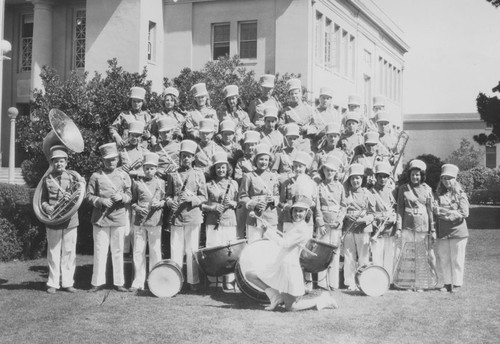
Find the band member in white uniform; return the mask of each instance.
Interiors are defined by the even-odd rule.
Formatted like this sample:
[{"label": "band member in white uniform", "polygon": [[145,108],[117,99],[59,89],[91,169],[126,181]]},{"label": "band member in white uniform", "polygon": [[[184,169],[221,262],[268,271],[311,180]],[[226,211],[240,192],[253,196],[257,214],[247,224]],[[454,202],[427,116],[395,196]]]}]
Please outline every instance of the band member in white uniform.
[{"label": "band member in white uniform", "polygon": [[274,89],[275,83],[275,75],[265,74],[260,77],[259,81],[261,90],[260,96],[250,102],[248,110],[249,117],[251,121],[257,129],[261,128],[264,124],[264,109],[268,107],[275,107],[280,113],[282,107],[278,100],[272,95]]},{"label": "band member in white uniform", "polygon": [[199,83],[192,86],[191,91],[195,99],[194,109],[188,112],[186,119],[185,127],[186,133],[190,139],[195,139],[195,140],[199,138],[199,129],[201,120],[206,119],[212,119],[214,122],[214,133],[218,130],[219,121],[216,112],[210,105],[210,101],[209,94],[206,87],[205,83]]}]

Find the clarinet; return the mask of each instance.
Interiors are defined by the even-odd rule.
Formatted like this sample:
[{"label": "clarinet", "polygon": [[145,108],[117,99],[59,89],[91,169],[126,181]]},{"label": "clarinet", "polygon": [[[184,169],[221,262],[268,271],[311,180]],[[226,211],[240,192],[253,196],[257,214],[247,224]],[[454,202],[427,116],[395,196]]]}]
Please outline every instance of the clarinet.
[{"label": "clarinet", "polygon": [[[179,204],[178,206],[174,208],[174,207],[171,208],[171,212],[169,220],[169,225],[172,226],[173,226],[175,222],[175,218],[177,214],[177,211],[180,206]],[[183,181],[182,187],[178,194],[175,196],[176,200],[179,200],[180,195],[185,191],[187,184],[189,178],[187,177],[184,182]]]},{"label": "clarinet", "polygon": [[[221,203],[225,204],[231,185],[231,180],[229,180],[229,182],[227,186],[223,197],[221,194]],[[222,216],[223,213],[226,209],[225,205],[223,211],[219,213],[217,219],[216,224],[214,228],[214,230],[218,230]]]}]

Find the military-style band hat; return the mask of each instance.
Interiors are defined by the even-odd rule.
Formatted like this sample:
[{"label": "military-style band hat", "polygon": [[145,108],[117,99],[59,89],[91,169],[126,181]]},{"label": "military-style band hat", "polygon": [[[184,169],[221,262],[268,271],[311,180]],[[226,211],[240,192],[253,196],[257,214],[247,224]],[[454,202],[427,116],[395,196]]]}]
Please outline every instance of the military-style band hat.
[{"label": "military-style band hat", "polygon": [[374,96],[373,99],[373,107],[385,107],[385,104],[386,100],[384,96],[380,96],[380,95],[378,96]]},{"label": "military-style band hat", "polygon": [[301,89],[302,87],[300,79],[296,78],[291,78],[293,79],[290,79],[286,82],[287,92],[289,92],[296,89]]},{"label": "military-style band hat", "polygon": [[336,134],[340,135],[341,130],[341,126],[340,123],[334,122],[330,123],[328,123],[325,128],[325,134]]},{"label": "military-style band hat", "polygon": [[352,177],[353,176],[364,176],[365,169],[363,165],[356,163],[349,165],[348,174],[348,178]]},{"label": "military-style band hat", "polygon": [[228,119],[226,120],[225,120],[220,123],[220,127],[219,131],[221,132],[225,131],[229,131],[234,133],[236,128],[236,124],[233,120],[229,119]]},{"label": "military-style band hat", "polygon": [[157,121],[158,131],[161,132],[169,131],[174,129],[177,127],[177,123],[176,120],[170,117],[166,117],[168,118],[163,118]]},{"label": "military-style band hat", "polygon": [[260,139],[261,136],[259,132],[251,130],[249,130],[244,133],[244,143],[259,143]]},{"label": "military-style band hat", "polygon": [[270,74],[265,74],[261,76],[260,77],[260,84],[262,87],[273,88],[274,88],[275,84],[275,76]]},{"label": "military-style band hat", "polygon": [[129,129],[128,131],[129,133],[142,134],[144,130],[144,123],[140,121],[132,121],[130,122],[129,123]]},{"label": "military-style band hat", "polygon": [[285,136],[300,136],[300,132],[299,127],[296,123],[288,123],[285,127]]},{"label": "military-style band hat", "polygon": [[270,157],[271,157],[270,148],[270,146],[266,144],[262,143],[255,146],[255,148],[254,153],[255,151],[255,157],[257,157],[264,154],[269,156]]},{"label": "military-style band hat", "polygon": [[268,117],[271,117],[277,119],[278,117],[278,109],[275,107],[270,106],[272,107],[266,107],[264,110],[264,119]]},{"label": "military-style band hat", "polygon": [[144,88],[138,87],[132,87],[130,90],[129,98],[135,99],[139,99],[144,101],[145,97],[146,91]]},{"label": "military-style band hat", "polygon": [[57,158],[68,158],[67,148],[63,145],[55,145],[50,148],[50,158],[51,160]]},{"label": "military-style band hat", "polygon": [[389,123],[391,122],[389,113],[388,112],[384,110],[381,110],[377,112],[376,117],[376,122],[379,123],[386,122],[384,123]]},{"label": "military-style band hat", "polygon": [[329,96],[329,97],[333,98],[333,89],[332,89],[329,87],[322,87],[321,86],[319,95]]},{"label": "military-style band hat", "polygon": [[441,168],[441,177],[446,176],[454,178],[456,178],[458,174],[459,170],[459,169],[456,165],[450,164],[443,164]]},{"label": "military-style band hat", "polygon": [[391,174],[391,165],[385,162],[381,162],[374,165],[374,173],[377,174],[384,174],[390,176]]},{"label": "military-style band hat", "polygon": [[198,145],[195,141],[189,140],[183,140],[180,145],[180,152],[185,152],[190,153],[194,155],[196,153],[198,146]]},{"label": "military-style band hat", "polygon": [[361,97],[357,95],[350,95],[348,98],[348,105],[354,105],[361,106],[362,102]]},{"label": "military-style band hat", "polygon": [[204,96],[208,96],[208,92],[205,83],[199,83],[194,85],[193,85],[190,90],[193,94],[194,97]]},{"label": "military-style band hat", "polygon": [[179,96],[179,91],[174,87],[167,87],[165,90],[165,95],[172,95],[176,97],[177,99]]},{"label": "military-style band hat", "polygon": [[321,164],[321,168],[326,167],[333,170],[337,171],[339,170],[341,165],[342,165],[342,161],[337,157],[333,155],[329,154],[330,155],[327,155],[326,159],[322,160]]},{"label": "military-style band hat", "polygon": [[99,147],[99,150],[103,159],[110,159],[115,158],[119,156],[117,147],[116,143],[106,143],[108,144],[104,144]]},{"label": "military-style band hat", "polygon": [[234,96],[239,96],[239,91],[238,86],[234,85],[227,85],[223,90],[225,99],[226,98]]},{"label": "military-style band hat", "polygon": [[298,196],[294,197],[294,202],[291,207],[292,209],[294,208],[298,208],[309,209],[313,204],[313,200],[308,197],[304,196],[300,195],[302,196]]},{"label": "military-style band hat", "polygon": [[422,171],[425,171],[427,168],[426,163],[421,160],[417,159],[413,159],[409,164],[409,170],[416,169],[418,169]]},{"label": "military-style band hat", "polygon": [[229,164],[228,161],[228,157],[226,152],[224,151],[216,151],[212,157],[212,164],[215,165],[220,163],[224,163]]},{"label": "military-style band hat", "polygon": [[311,155],[304,151],[298,151],[295,155],[293,159],[293,162],[297,162],[302,164],[306,166],[308,168],[310,168],[311,164],[312,164],[313,158]]},{"label": "military-style band hat", "polygon": [[151,152],[148,152],[144,154],[143,165],[147,165],[158,166],[159,159],[159,155],[155,153]]},{"label": "military-style band hat", "polygon": [[370,144],[374,145],[379,143],[379,133],[375,131],[369,131],[364,134],[364,140],[365,144]]},{"label": "military-style band hat", "polygon": [[350,120],[354,121],[358,123],[360,122],[360,117],[358,113],[352,111],[348,111],[345,117],[345,123],[346,123]]},{"label": "military-style band hat", "polygon": [[199,131],[208,133],[209,132],[214,132],[216,123],[211,119],[202,119],[200,122],[200,127]]}]

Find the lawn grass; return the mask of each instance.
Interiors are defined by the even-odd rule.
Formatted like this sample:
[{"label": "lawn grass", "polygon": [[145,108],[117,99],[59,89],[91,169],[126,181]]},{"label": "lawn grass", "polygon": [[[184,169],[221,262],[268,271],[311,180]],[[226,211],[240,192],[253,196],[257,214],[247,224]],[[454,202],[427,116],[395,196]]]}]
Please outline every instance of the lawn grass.
[{"label": "lawn grass", "polygon": [[[161,299],[146,295],[125,294],[111,291],[105,302],[101,303],[108,290],[92,293],[81,290],[76,294],[61,292],[51,296],[45,292],[46,264],[45,259],[0,264],[0,343],[234,343],[307,343],[311,342],[338,343],[500,343],[499,291],[500,287],[500,230],[473,230],[467,251],[465,286],[456,294],[429,291],[421,293],[392,290],[380,297],[372,298],[357,292],[340,291],[336,293],[340,307],[338,310],[312,311],[293,313],[263,311],[263,307],[239,293],[226,294],[221,291],[205,291],[198,294],[180,294],[171,299]],[[88,289],[92,267],[92,256],[78,256],[77,288]]]}]

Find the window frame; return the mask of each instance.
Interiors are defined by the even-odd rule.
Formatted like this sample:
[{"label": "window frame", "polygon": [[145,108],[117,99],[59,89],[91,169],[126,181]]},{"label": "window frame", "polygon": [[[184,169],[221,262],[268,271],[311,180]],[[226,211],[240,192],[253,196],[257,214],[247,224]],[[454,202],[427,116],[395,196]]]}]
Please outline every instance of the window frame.
[{"label": "window frame", "polygon": [[[34,20],[34,13],[21,13],[19,16],[20,21],[19,24],[19,48],[18,65],[17,69],[18,73],[31,73],[33,66],[33,56],[32,58],[33,50],[33,42]],[[32,19],[32,30],[31,37],[23,37],[24,18],[28,17],[29,15]],[[24,48],[25,38],[28,42],[29,47],[30,53],[29,51],[30,59],[30,64],[29,68],[25,67],[23,63],[25,59]]]},{"label": "window frame", "polygon": [[[238,24],[238,54],[241,60],[256,60],[258,56],[258,21],[256,20],[247,20],[245,21],[239,21]],[[241,37],[242,29],[242,25],[246,25],[247,24],[255,24],[255,39],[243,41]],[[247,43],[249,42],[255,42],[255,57],[245,57],[241,55],[242,49],[242,43]]]},{"label": "window frame", "polygon": [[147,50],[147,59],[148,63],[156,63],[157,59],[157,30],[158,26],[156,22],[150,21],[148,21],[148,29]]},{"label": "window frame", "polygon": [[[72,50],[71,65],[73,70],[77,70],[81,71],[85,70],[86,46],[86,9],[82,7],[83,8],[74,8],[73,13],[72,30],[73,28],[72,41]],[[77,29],[78,13],[83,11],[85,14],[84,21],[85,19],[84,30],[85,30],[83,40],[83,50],[84,48],[83,57],[83,66],[77,66],[78,58],[77,59],[78,50],[77,52],[78,46],[78,42],[80,38],[78,36],[78,27]]]},{"label": "window frame", "polygon": [[[223,55],[221,55],[216,58],[215,59],[215,54],[216,44],[227,44],[227,54],[229,57],[231,53],[230,50],[230,42],[231,38],[230,37],[231,27],[230,22],[222,22],[220,23],[212,23],[211,26],[211,59],[212,61],[216,61],[216,60]],[[223,27],[227,26],[228,28],[228,39],[227,41],[215,42],[215,33],[216,27]]]}]

